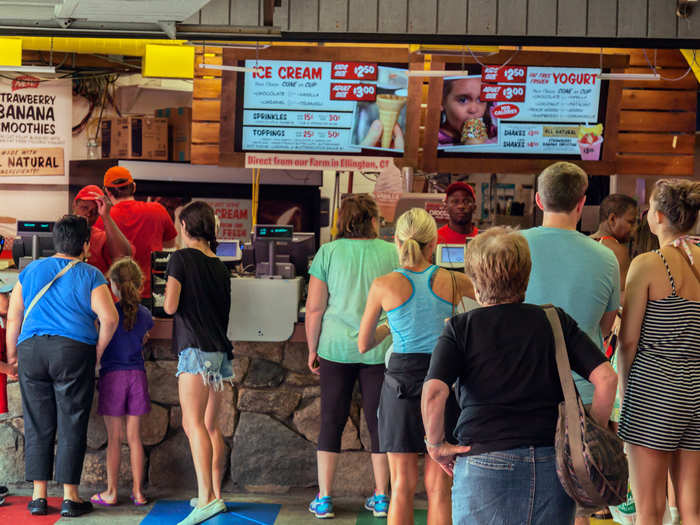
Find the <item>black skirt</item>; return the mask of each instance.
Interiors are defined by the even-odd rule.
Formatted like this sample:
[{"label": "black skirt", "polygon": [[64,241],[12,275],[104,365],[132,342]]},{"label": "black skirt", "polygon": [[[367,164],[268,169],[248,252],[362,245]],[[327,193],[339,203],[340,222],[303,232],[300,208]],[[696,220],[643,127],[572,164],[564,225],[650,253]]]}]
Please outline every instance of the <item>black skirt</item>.
[{"label": "black skirt", "polygon": [[[402,354],[392,353],[389,361],[381,391],[378,413],[380,452],[409,453],[426,453],[424,439],[425,433],[422,420],[420,403],[423,383],[429,368],[431,355],[427,354]],[[445,411],[445,435],[449,442],[456,443],[453,434],[457,421],[459,410],[454,393],[451,388]]]}]

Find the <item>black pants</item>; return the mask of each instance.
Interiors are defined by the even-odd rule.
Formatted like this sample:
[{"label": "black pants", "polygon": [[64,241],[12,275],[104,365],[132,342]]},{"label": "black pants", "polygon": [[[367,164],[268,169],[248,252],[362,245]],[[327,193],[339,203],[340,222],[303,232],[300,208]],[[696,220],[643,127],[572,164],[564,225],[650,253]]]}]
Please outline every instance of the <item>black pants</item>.
[{"label": "black pants", "polygon": [[380,453],[379,445],[377,412],[385,368],[383,364],[375,365],[354,364],[338,363],[319,358],[320,368],[321,403],[321,426],[318,444],[318,451],[340,452],[342,435],[346,423],[348,419],[355,382],[359,379],[360,389],[362,396],[362,404],[371,439],[372,453]]},{"label": "black pants", "polygon": [[24,416],[25,438],[25,476],[28,481],[51,480],[54,460],[54,443],[58,434],[55,478],[59,483],[79,485],[87,443],[87,430],[94,389],[94,372],[96,360],[96,347],[61,336],[35,336],[22,342],[18,347],[18,370]]}]

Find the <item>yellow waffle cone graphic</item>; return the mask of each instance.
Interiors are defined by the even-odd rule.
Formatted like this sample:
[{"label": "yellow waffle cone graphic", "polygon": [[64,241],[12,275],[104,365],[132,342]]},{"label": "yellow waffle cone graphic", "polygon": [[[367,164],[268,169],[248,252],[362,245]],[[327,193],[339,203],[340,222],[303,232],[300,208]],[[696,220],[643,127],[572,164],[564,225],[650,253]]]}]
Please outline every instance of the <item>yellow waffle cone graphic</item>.
[{"label": "yellow waffle cone graphic", "polygon": [[390,148],[393,134],[393,129],[401,110],[407,101],[407,97],[394,95],[383,94],[377,96],[376,101],[379,111],[379,118],[383,126],[383,131],[381,143],[381,148]]}]

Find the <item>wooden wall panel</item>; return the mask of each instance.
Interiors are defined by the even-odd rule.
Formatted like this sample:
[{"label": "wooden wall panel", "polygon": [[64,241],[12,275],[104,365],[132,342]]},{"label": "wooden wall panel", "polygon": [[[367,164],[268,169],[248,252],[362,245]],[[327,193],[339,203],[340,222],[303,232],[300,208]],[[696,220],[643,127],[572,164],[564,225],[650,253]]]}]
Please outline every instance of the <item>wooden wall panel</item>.
[{"label": "wooden wall panel", "polygon": [[655,132],[659,131],[691,133],[695,131],[696,121],[696,117],[695,112],[669,112],[622,110],[620,114],[620,131],[644,131]]},{"label": "wooden wall panel", "polygon": [[588,32],[588,36],[601,37],[615,37],[617,34],[617,3],[609,0],[589,0],[588,7],[588,18],[587,22]]},{"label": "wooden wall panel", "polygon": [[664,0],[648,0],[648,21],[647,36],[650,38],[675,38],[677,34],[677,19],[671,2]]},{"label": "wooden wall panel", "polygon": [[220,119],[221,103],[219,99],[211,100],[193,99],[192,111],[194,116],[196,116],[198,121],[219,121]]},{"label": "wooden wall panel", "polygon": [[346,32],[348,29],[348,0],[324,0],[319,3],[319,10],[318,19],[319,31],[324,32]]},{"label": "wooden wall panel", "polygon": [[281,0],[281,7],[275,7],[273,15],[273,25],[278,27],[282,30],[289,30],[290,6],[290,0]]},{"label": "wooden wall panel", "polygon": [[558,0],[557,23],[557,35],[578,36],[585,36],[587,31],[587,3],[580,0]]},{"label": "wooden wall panel", "polygon": [[377,32],[378,12],[379,5],[377,0],[349,0],[348,11],[348,31],[353,32]]},{"label": "wooden wall panel", "polygon": [[230,19],[230,0],[210,0],[201,10],[201,24],[206,25],[219,25]]},{"label": "wooden wall panel", "polygon": [[693,91],[685,91],[677,90],[669,91],[653,90],[623,89],[622,109],[664,110],[679,110],[696,111],[697,97]]},{"label": "wooden wall panel", "polygon": [[500,0],[498,4],[497,33],[504,35],[525,35],[527,31],[527,14],[528,4],[527,0]]},{"label": "wooden wall panel", "polygon": [[201,122],[197,121],[192,123],[192,144],[210,144],[219,142],[220,126],[219,122]]},{"label": "wooden wall panel", "polygon": [[[690,155],[694,154],[695,144],[695,134],[649,133],[622,133],[619,135],[618,146],[619,152],[623,153],[668,154],[683,154]],[[673,147],[675,137],[676,147]]]},{"label": "wooden wall panel", "polygon": [[261,14],[262,8],[261,2],[253,0],[230,0],[229,19],[229,25],[239,25],[254,26],[260,24],[262,13]]},{"label": "wooden wall panel", "polygon": [[378,32],[383,33],[404,33],[407,31],[408,9],[408,0],[379,0]]},{"label": "wooden wall panel", "polygon": [[694,157],[691,155],[680,155],[676,156],[662,155],[625,155],[620,157],[617,164],[618,174],[623,175],[647,175],[670,176],[692,176],[694,172]]},{"label": "wooden wall panel", "polygon": [[527,33],[545,36],[551,36],[556,35],[557,29],[557,0],[529,0],[528,5],[527,28]]},{"label": "wooden wall panel", "polygon": [[217,164],[219,159],[219,138],[222,76],[220,71],[200,69],[197,65],[202,62],[214,64],[222,64],[222,48],[208,46],[204,49],[200,46],[195,49],[195,76],[193,88],[191,164]]},{"label": "wooden wall panel", "polygon": [[467,28],[467,2],[463,0],[440,0],[438,7],[438,11],[437,32],[443,34],[466,34]]},{"label": "wooden wall panel", "polygon": [[677,36],[680,38],[688,38],[697,39],[700,34],[700,16],[698,16],[697,4],[693,12],[694,15],[684,19],[677,19]]},{"label": "wooden wall panel", "polygon": [[491,35],[496,34],[497,28],[497,7],[492,0],[470,0],[468,4],[468,12],[467,16],[468,30],[468,34],[483,35]]},{"label": "wooden wall panel", "polygon": [[314,32],[318,31],[319,4],[319,0],[290,0],[289,21],[289,30],[299,32]]},{"label": "wooden wall panel", "polygon": [[408,33],[425,34],[434,34],[437,30],[437,17],[438,13],[437,9],[438,0],[408,0]]},{"label": "wooden wall panel", "polygon": [[617,36],[622,37],[637,37],[640,35],[646,35],[647,29],[647,0],[618,0],[618,32]]}]

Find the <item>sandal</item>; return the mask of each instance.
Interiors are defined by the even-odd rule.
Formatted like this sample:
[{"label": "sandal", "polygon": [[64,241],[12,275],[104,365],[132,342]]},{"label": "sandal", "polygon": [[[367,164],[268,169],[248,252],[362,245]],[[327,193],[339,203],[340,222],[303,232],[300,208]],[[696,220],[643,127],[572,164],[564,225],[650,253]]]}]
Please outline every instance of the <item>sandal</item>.
[{"label": "sandal", "polygon": [[90,498],[90,502],[91,502],[98,505],[109,507],[109,506],[113,506],[117,504],[117,501],[116,501],[112,503],[105,501],[102,496],[101,493],[96,493]]},{"label": "sandal", "polygon": [[133,493],[129,496],[132,502],[135,506],[144,506],[148,504],[149,503],[148,499],[144,497],[144,499],[142,500],[136,499],[136,498]]}]

